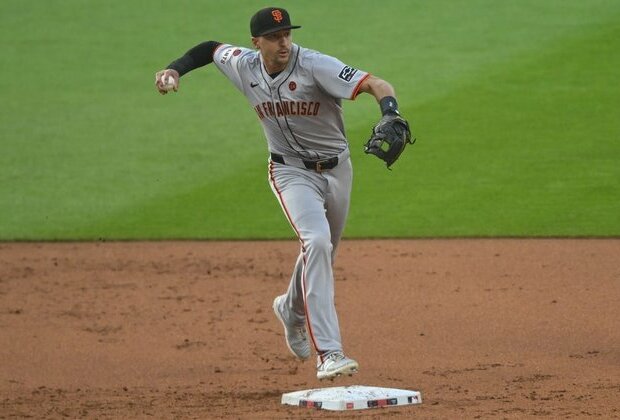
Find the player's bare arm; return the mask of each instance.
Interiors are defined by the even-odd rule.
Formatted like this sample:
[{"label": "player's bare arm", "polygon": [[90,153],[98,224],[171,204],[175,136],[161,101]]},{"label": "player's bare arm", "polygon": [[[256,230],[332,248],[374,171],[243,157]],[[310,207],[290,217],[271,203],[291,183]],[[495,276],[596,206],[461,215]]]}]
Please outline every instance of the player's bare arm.
[{"label": "player's bare arm", "polygon": [[377,77],[372,75],[371,75],[362,82],[360,87],[360,91],[363,92],[368,93],[374,96],[379,103],[382,99],[387,96],[395,97],[395,91],[393,87],[388,82]]},{"label": "player's bare arm", "polygon": [[363,81],[360,87],[360,91],[368,93],[374,96],[379,104],[382,115],[381,119],[374,127],[370,138],[365,145],[365,152],[369,154],[373,154],[385,161],[388,168],[398,159],[407,144],[412,144],[416,141],[412,137],[409,124],[400,114],[395,96],[395,90],[389,83],[381,79],[371,75]]}]

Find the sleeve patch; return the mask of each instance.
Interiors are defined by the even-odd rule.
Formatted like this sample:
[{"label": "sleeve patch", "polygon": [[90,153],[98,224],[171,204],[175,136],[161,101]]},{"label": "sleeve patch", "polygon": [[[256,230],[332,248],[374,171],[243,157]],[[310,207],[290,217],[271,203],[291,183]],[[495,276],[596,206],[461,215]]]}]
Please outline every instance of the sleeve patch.
[{"label": "sleeve patch", "polygon": [[223,54],[220,60],[221,65],[222,64],[225,64],[233,55],[236,56],[241,52],[237,53],[235,52],[238,50],[234,50],[234,53],[232,48],[227,48]]},{"label": "sleeve patch", "polygon": [[340,72],[339,76],[337,76],[341,79],[347,81],[345,82],[350,82],[353,77],[357,72],[358,70],[348,66],[345,66]]}]

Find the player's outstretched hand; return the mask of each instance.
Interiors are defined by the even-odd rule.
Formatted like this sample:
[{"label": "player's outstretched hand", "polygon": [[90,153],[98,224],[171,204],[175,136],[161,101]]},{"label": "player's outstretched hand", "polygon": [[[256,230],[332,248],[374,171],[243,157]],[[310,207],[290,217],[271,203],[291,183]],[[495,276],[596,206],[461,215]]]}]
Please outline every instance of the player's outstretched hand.
[{"label": "player's outstretched hand", "polygon": [[179,82],[180,76],[176,70],[172,69],[166,69],[160,71],[156,73],[155,78],[155,86],[160,94],[164,95],[173,90],[174,92],[178,91]]}]

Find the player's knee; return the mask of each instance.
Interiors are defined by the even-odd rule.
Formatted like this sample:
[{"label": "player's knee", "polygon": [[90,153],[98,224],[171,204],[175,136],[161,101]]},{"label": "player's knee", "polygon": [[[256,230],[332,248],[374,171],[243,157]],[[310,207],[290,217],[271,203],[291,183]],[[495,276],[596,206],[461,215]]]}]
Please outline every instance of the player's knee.
[{"label": "player's knee", "polygon": [[331,241],[330,234],[325,234],[318,233],[311,235],[306,239],[305,244],[306,248],[310,251],[315,252],[331,254],[333,247]]}]

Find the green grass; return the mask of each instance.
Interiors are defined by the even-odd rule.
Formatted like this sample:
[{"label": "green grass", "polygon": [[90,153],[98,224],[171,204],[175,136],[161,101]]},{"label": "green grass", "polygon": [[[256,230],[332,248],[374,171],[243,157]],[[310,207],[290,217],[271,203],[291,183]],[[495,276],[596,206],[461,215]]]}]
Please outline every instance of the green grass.
[{"label": "green grass", "polygon": [[[348,3],[323,1],[281,3],[304,28],[293,33],[296,43],[325,52],[388,80],[396,87],[403,114],[411,121],[418,140],[388,172],[377,159],[363,154],[362,145],[379,117],[377,104],[367,94],[344,106],[355,171],[355,181],[349,223],[345,233],[347,237],[486,236],[620,236],[620,79],[616,76],[620,63],[620,3],[614,0],[401,1]],[[86,2],[75,0],[28,2],[6,0],[0,3],[3,110],[0,116],[0,239],[187,238],[279,238],[293,235],[266,181],[266,145],[259,122],[245,100],[213,65],[183,77],[180,93],[162,97],[153,90],[153,73],[197,43],[208,38],[249,46],[248,19],[263,3],[242,0],[233,10],[223,10],[218,2],[178,1],[172,10],[163,2]]]}]

